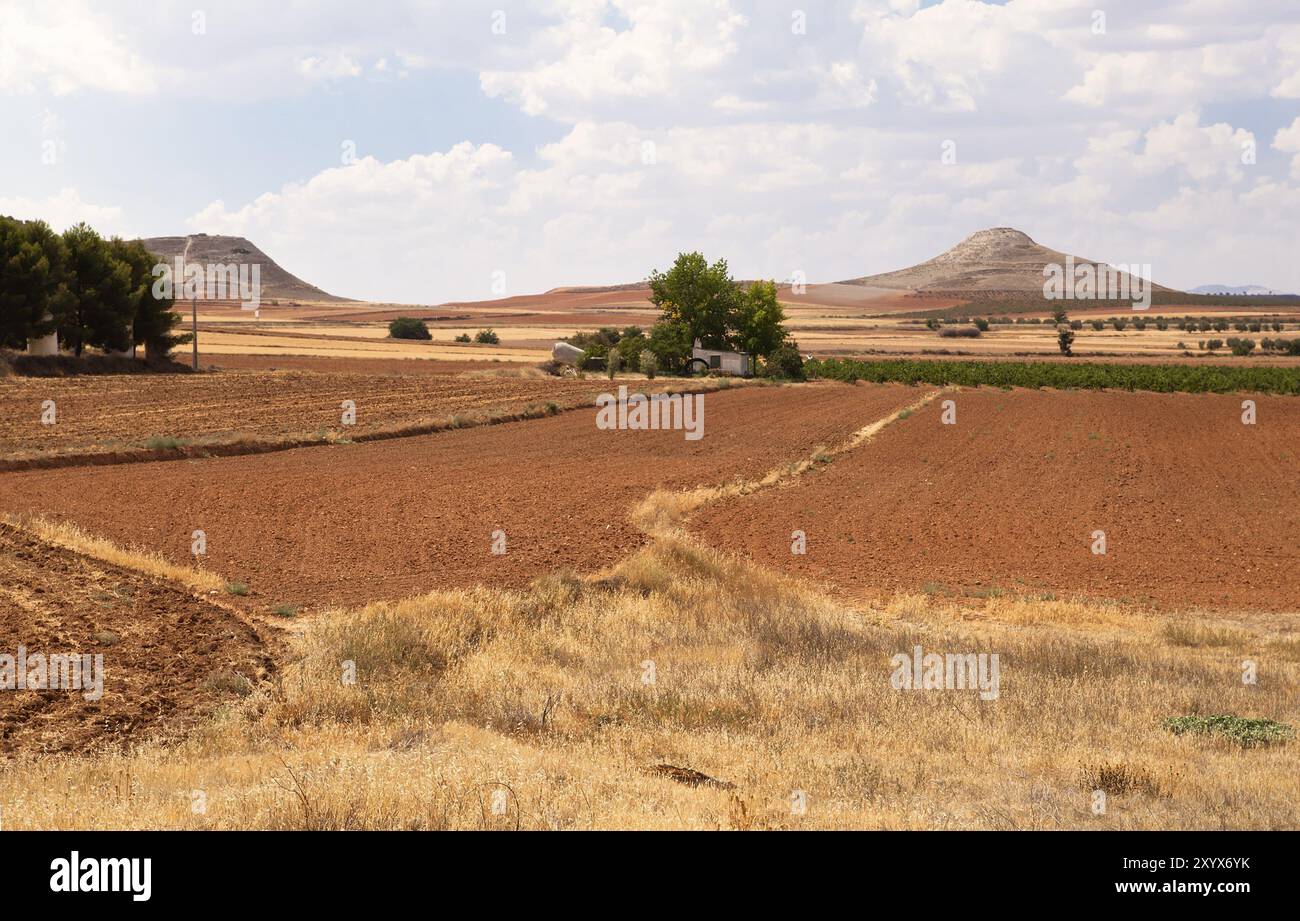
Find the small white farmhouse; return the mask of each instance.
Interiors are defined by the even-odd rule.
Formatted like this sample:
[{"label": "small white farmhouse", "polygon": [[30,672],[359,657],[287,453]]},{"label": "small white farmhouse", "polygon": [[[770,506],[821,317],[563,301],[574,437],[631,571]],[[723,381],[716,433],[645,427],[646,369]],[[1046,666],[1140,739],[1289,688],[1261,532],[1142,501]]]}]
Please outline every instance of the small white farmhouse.
[{"label": "small white farmhouse", "polygon": [[692,351],[692,356],[688,363],[688,371],[719,371],[747,377],[751,374],[750,354],[743,352],[703,349],[700,340],[696,338]]}]

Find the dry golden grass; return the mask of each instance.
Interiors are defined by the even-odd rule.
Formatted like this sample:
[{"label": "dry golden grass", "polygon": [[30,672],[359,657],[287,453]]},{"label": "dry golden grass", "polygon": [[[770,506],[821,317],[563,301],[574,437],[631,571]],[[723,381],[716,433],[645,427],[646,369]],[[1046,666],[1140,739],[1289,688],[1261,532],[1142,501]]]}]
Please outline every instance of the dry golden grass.
[{"label": "dry golden grass", "polygon": [[5,514],[0,519],[10,526],[21,529],[46,542],[100,561],[148,574],[167,581],[178,583],[196,592],[221,591],[226,583],[219,575],[199,569],[178,566],[167,561],[158,553],[142,549],[120,547],[108,540],[93,535],[70,523],[53,522],[36,517],[22,517]]},{"label": "dry golden grass", "polygon": [[[1288,625],[1241,623],[1242,647],[1258,648],[1259,682],[1242,684],[1238,650],[1167,636],[1150,610],[1000,597],[971,602],[913,594],[864,610],[691,541],[678,526],[684,515],[715,496],[786,484],[806,467],[796,464],[759,481],[684,494],[656,493],[637,512],[652,542],[599,578],[549,577],[522,591],[459,590],[320,615],[293,639],[294,654],[275,684],[262,686],[176,747],[151,746],[78,758],[22,758],[0,769],[0,798],[8,828],[608,829],[612,828],[799,829],[1300,828],[1300,748],[1294,743],[1245,749],[1212,737],[1170,734],[1160,722],[1173,714],[1227,713],[1289,721],[1300,671]],[[891,657],[919,646],[937,653],[997,652],[1002,678],[998,699],[982,700],[975,691],[902,691],[891,688]],[[1108,793],[1104,815],[1091,811],[1097,788]],[[802,791],[807,811],[791,808]]]},{"label": "dry golden grass", "polygon": [[[926,623],[878,623],[805,587],[670,535],[662,537],[599,579],[547,578],[526,591],[455,591],[324,615],[296,640],[296,658],[275,686],[262,687],[181,745],[77,759],[20,759],[0,774],[7,826],[19,827],[414,828],[1293,828],[1300,824],[1300,773],[1295,744],[1251,750],[1162,730],[1160,720],[1173,714],[1225,712],[1287,720],[1299,667],[1293,662],[1262,662],[1259,686],[1242,686],[1234,661],[1145,637],[1105,639],[987,620],[942,622],[941,611],[925,610]],[[1003,662],[1001,696],[988,702],[966,691],[893,691],[889,658],[918,644],[931,651],[997,651]],[[661,763],[699,771],[736,789],[684,785],[653,771]],[[1094,788],[1109,792],[1106,815],[1090,812]],[[791,794],[806,791],[807,814],[792,814]],[[206,795],[206,814],[190,811],[194,789]],[[355,664],[356,684],[343,682],[347,661]]]}]

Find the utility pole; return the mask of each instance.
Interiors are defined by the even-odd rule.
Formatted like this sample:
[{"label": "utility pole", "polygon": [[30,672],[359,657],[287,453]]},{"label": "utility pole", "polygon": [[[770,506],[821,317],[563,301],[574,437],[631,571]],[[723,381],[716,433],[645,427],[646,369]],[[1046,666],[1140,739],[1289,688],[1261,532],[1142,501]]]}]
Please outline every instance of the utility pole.
[{"label": "utility pole", "polygon": [[[194,372],[199,372],[199,359],[197,317],[197,296],[191,300],[192,308],[192,363]],[[183,292],[184,267],[187,260],[193,238],[187,235],[185,248],[182,257],[182,286],[180,290]]]}]

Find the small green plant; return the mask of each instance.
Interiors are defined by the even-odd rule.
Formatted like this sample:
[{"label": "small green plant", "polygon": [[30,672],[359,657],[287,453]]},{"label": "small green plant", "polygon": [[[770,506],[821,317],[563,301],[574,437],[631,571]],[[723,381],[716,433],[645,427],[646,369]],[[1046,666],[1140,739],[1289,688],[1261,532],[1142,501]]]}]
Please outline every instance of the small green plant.
[{"label": "small green plant", "polygon": [[471,337],[468,333],[462,333],[455,337],[454,341],[458,343],[470,343],[473,341]]},{"label": "small green plant", "polygon": [[500,342],[499,336],[490,328],[478,330],[475,336],[475,342],[481,344],[498,345]]},{"label": "small green plant", "polygon": [[250,590],[247,584],[240,582],[229,582],[224,586],[227,593],[234,596],[246,596]]},{"label": "small green plant", "polygon": [[927,329],[934,331],[940,329],[941,323],[938,318],[928,318],[925,323]]},{"label": "small green plant", "polygon": [[286,618],[293,617],[297,615],[299,608],[293,605],[287,604],[281,604],[271,609],[274,616]]},{"label": "small green plant", "polygon": [[1190,734],[1218,736],[1246,748],[1259,747],[1287,742],[1295,733],[1291,726],[1266,718],[1246,718],[1233,715],[1213,715],[1207,716],[1190,715],[1167,718],[1162,722],[1163,728],[1176,735]]},{"label": "small green plant", "polygon": [[1128,321],[1122,318],[1113,318],[1111,322],[1115,330],[1121,332],[1127,329]]},{"label": "small green plant", "polygon": [[168,436],[159,436],[149,438],[146,442],[146,447],[151,450],[174,450],[188,444],[187,440]]},{"label": "small green plant", "polygon": [[407,317],[400,317],[390,322],[388,329],[390,337],[396,339],[419,340],[431,340],[432,336],[425,322],[419,319]]},{"label": "small green plant", "polygon": [[1091,328],[1095,331],[1101,331],[1104,329],[1105,325],[1104,321],[1100,320],[1094,320],[1090,321]]},{"label": "small green plant", "polygon": [[1072,347],[1075,337],[1074,330],[1062,325],[1058,332],[1058,346],[1060,350],[1065,356],[1073,356]]},{"label": "small green plant", "polygon": [[988,319],[980,317],[973,318],[973,324],[981,333],[989,330],[990,324]]}]

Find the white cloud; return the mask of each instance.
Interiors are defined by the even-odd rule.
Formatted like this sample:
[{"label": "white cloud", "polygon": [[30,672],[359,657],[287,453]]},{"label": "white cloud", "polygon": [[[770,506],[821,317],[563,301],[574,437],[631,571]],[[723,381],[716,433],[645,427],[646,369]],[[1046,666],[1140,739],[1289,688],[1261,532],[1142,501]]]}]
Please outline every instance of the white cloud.
[{"label": "white cloud", "polygon": [[[731,0],[624,0],[581,2],[560,3],[561,16],[537,38],[535,57],[525,59],[527,67],[486,69],[481,76],[482,89],[490,96],[503,97],[519,105],[528,114],[571,118],[575,112],[631,98],[676,97],[691,84],[694,76],[716,70],[737,53],[737,32],[747,19],[732,9]],[[629,28],[618,30],[605,24],[606,15],[615,10],[629,21]]]},{"label": "white cloud", "polygon": [[85,202],[75,188],[66,188],[44,198],[20,197],[0,198],[0,214],[24,220],[43,220],[59,233],[78,223],[85,222],[104,235],[126,235],[123,226],[123,209],[117,206],[103,206]]},{"label": "white cloud", "polygon": [[1278,130],[1272,142],[1272,147],[1281,151],[1290,153],[1294,155],[1291,161],[1291,175],[1295,178],[1300,179],[1300,116],[1297,116],[1289,126]]},{"label": "white cloud", "polygon": [[1243,153],[1248,143],[1253,145],[1255,140],[1252,132],[1223,123],[1201,126],[1197,113],[1183,113],[1171,122],[1158,124],[1147,132],[1145,151],[1137,168],[1149,172],[1156,172],[1163,166],[1177,164],[1193,180],[1200,182],[1221,178],[1238,183],[1244,178]]},{"label": "white cloud", "polygon": [[154,71],[132,52],[114,27],[112,18],[83,0],[45,0],[39,3],[23,3],[10,1],[0,4],[0,93],[46,91],[60,96],[87,89],[130,94],[150,93],[157,87]]},{"label": "white cloud", "polygon": [[[1238,255],[1222,227],[1251,242],[1249,281],[1300,289],[1300,270],[1288,250],[1296,236],[1294,203],[1300,181],[1300,126],[1278,116],[1278,99],[1300,98],[1300,9],[1285,0],[1160,0],[1111,8],[1104,35],[1091,30],[1094,3],[1081,0],[948,1],[921,8],[918,0],[805,0],[807,32],[792,29],[791,11],[760,0],[533,0],[509,6],[506,33],[493,33],[491,7],[447,0],[393,0],[358,16],[351,0],[322,0],[307,18],[293,5],[227,0],[209,12],[206,35],[188,35],[190,5],[177,0],[115,8],[112,25],[76,39],[93,67],[45,55],[31,37],[56,22],[34,5],[17,14],[0,0],[0,22],[19,22],[19,40],[0,32],[0,47],[22,53],[0,57],[0,91],[152,91],[176,109],[201,96],[290,108],[293,94],[336,93],[339,80],[354,81],[360,96],[407,77],[438,94],[450,72],[448,103],[422,114],[470,140],[428,154],[409,124],[363,143],[367,150],[405,150],[404,155],[321,171],[318,150],[270,184],[224,195],[188,218],[193,231],[245,233],[312,282],[345,294],[422,301],[490,296],[491,272],[503,270],[514,293],[568,284],[633,281],[688,247],[729,257],[738,274],[785,277],[795,264],[817,280],[851,277],[919,261],[984,225],[1013,225],[1055,247],[1131,263],[1148,250],[1159,256],[1158,281],[1196,284],[1205,266]],[[1282,154],[1243,164],[1241,146],[1258,138]],[[940,164],[941,143],[957,141],[957,163]],[[46,101],[35,99],[31,131]],[[1213,234],[1193,223],[1216,221]],[[478,100],[462,95],[477,82]]]},{"label": "white cloud", "polygon": [[297,64],[299,74],[310,80],[327,81],[359,76],[363,70],[353,59],[346,54],[336,51],[317,56],[315,55],[300,59]]}]

